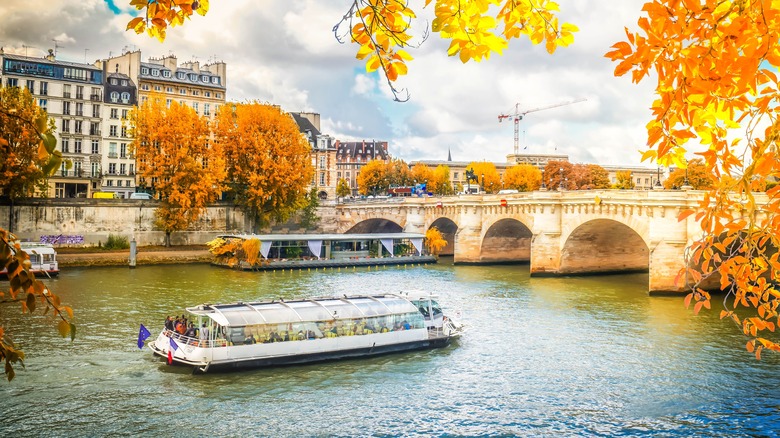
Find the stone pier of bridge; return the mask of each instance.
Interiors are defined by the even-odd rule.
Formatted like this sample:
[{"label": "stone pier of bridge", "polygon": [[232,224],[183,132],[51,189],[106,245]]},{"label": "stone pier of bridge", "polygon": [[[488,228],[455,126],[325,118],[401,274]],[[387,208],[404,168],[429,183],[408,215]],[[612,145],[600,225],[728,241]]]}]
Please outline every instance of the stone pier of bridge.
[{"label": "stone pier of bridge", "polygon": [[684,286],[674,282],[684,263],[685,250],[701,232],[692,217],[679,221],[678,217],[683,210],[695,207],[702,196],[702,192],[671,190],[638,191],[622,190],[596,191],[543,191],[505,195],[470,195],[454,197],[405,198],[341,204],[337,208],[339,232],[385,232],[400,231],[424,233],[432,227],[437,227],[449,241],[443,255],[452,255],[456,264],[529,263],[531,276],[553,276],[640,272],[649,272],[648,290],[652,293],[684,292]]}]

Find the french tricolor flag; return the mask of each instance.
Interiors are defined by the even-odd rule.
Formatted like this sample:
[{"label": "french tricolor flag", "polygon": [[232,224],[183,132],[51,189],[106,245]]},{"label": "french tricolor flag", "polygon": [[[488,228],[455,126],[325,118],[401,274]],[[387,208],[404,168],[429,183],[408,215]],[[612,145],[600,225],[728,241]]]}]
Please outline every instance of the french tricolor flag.
[{"label": "french tricolor flag", "polygon": [[173,361],[173,356],[174,352],[178,349],[178,346],[176,342],[175,342],[173,338],[169,338],[170,342],[170,347],[168,350],[168,364],[171,365]]}]

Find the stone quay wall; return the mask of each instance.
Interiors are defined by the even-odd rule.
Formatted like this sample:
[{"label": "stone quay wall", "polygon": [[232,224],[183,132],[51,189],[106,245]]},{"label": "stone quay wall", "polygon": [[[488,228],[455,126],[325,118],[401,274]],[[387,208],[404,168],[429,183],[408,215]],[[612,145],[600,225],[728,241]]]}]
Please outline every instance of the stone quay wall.
[{"label": "stone quay wall", "polygon": [[[0,205],[0,228],[9,229],[10,214],[13,214],[13,231],[20,239],[34,241],[49,240],[61,246],[96,246],[107,241],[109,235],[121,236],[136,240],[139,246],[160,245],[164,244],[165,233],[155,225],[155,210],[160,202],[149,200],[112,199],[40,199],[36,198],[16,202],[11,213],[11,206],[6,203]],[[252,228],[252,223],[239,208],[225,201],[208,206],[205,213],[186,230],[172,233],[171,238],[172,245],[195,245],[204,244],[220,233],[249,233]],[[323,206],[318,213],[322,219],[319,228],[308,232],[335,232],[335,206]],[[303,232],[295,221],[266,229],[262,232]]]}]

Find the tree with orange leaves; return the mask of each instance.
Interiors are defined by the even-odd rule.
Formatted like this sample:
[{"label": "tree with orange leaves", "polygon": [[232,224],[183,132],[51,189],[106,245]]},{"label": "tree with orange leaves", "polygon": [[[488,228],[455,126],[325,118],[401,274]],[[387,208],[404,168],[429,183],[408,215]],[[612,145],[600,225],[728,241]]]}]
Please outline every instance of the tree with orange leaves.
[{"label": "tree with orange leaves", "polygon": [[373,195],[387,189],[389,184],[388,175],[388,165],[383,160],[377,159],[373,159],[360,168],[360,172],[357,178],[358,192],[363,195]]},{"label": "tree with orange leaves", "polygon": [[[763,197],[755,194],[756,181],[776,180],[780,175],[780,157],[777,146],[780,130],[780,115],[776,110],[780,94],[777,72],[780,62],[780,3],[760,0],[655,0],[646,2],[636,32],[626,29],[626,40],[614,44],[606,56],[616,62],[615,76],[630,74],[636,84],[648,77],[655,82],[656,99],[652,104],[652,119],[647,125],[649,149],[643,153],[643,159],[656,161],[662,165],[686,168],[688,150],[696,151],[715,185],[706,191],[697,207],[680,213],[680,221],[694,214],[702,233],[689,247],[690,260],[681,276],[694,279],[693,291],[686,297],[686,303],[695,302],[694,311],[710,307],[710,293],[701,287],[702,281],[717,275],[727,296],[721,317],[733,320],[749,339],[745,347],[759,358],[762,350],[780,351],[780,341],[774,332],[778,323],[780,298],[780,262],[776,248],[780,247],[780,187],[773,187]],[[751,312],[736,312],[738,307],[747,307]]]},{"label": "tree with orange leaves", "polygon": [[532,165],[523,163],[525,164],[517,164],[506,169],[503,178],[503,186],[507,189],[515,189],[524,192],[537,190],[541,187],[542,177],[541,171]]},{"label": "tree with orange leaves", "polygon": [[501,177],[495,166],[492,162],[480,161],[470,162],[466,167],[467,170],[472,170],[477,180],[476,182],[485,193],[497,193],[501,188]]},{"label": "tree with orange leaves", "polygon": [[157,224],[165,233],[165,246],[171,246],[171,233],[183,230],[199,219],[208,203],[216,201],[221,191],[225,173],[224,160],[218,147],[208,142],[209,130],[206,120],[189,107],[173,101],[168,108],[160,95],[154,94],[145,102],[131,112],[130,122],[133,139],[131,146],[136,156],[140,184],[151,187],[161,203],[155,211]]},{"label": "tree with orange leaves", "polygon": [[222,105],[217,115],[216,142],[224,152],[227,172],[226,185],[233,200],[253,219],[255,232],[274,221],[284,221],[307,204],[307,186],[311,183],[314,171],[309,158],[311,146],[301,134],[293,118],[276,106],[254,102]]},{"label": "tree with orange leaves", "polygon": [[692,159],[687,164],[687,168],[676,168],[664,182],[664,188],[669,189],[683,187],[686,183],[694,189],[699,190],[712,189],[715,185],[715,181],[712,175],[706,167],[701,159]]}]

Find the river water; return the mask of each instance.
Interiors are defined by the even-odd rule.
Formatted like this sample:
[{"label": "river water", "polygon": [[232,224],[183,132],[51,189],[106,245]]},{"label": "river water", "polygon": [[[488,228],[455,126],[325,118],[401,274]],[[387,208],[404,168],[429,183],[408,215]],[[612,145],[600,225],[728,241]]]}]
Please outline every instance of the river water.
[{"label": "river water", "polygon": [[[16,308],[2,307],[0,323],[11,329],[27,354],[26,369],[19,367],[15,381],[0,383],[0,436],[417,436],[540,436],[689,435],[769,436],[780,430],[780,396],[778,392],[780,357],[766,353],[760,362],[744,351],[745,339],[733,325],[719,320],[717,308],[694,317],[678,297],[648,297],[646,275],[530,279],[527,266],[453,266],[447,262],[425,267],[273,273],[246,273],[200,265],[123,268],[66,268],[58,279],[46,281],[76,312],[78,334],[74,343],[59,338],[50,316],[21,315]],[[145,324],[156,337],[166,314],[178,314],[189,305],[285,297],[399,291],[410,289],[437,291],[446,310],[461,310],[469,330],[460,341],[444,349],[391,355],[376,358],[233,373],[194,376],[182,367],[170,367],[136,346],[139,324]]]}]

